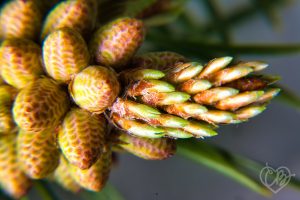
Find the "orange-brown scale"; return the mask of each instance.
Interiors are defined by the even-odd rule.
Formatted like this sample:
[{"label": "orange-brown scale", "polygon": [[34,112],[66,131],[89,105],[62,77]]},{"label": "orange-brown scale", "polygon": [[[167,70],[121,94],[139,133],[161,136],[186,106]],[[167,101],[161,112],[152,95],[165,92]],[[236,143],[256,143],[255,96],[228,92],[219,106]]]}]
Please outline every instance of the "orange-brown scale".
[{"label": "orange-brown scale", "polygon": [[176,144],[175,140],[168,138],[157,138],[155,139],[138,137],[132,136],[122,131],[120,131],[121,133],[118,138],[122,142],[118,145],[120,146],[129,152],[140,157],[144,159],[153,160],[163,160],[168,158],[174,155],[176,151]]},{"label": "orange-brown scale", "polygon": [[69,99],[67,94],[56,81],[48,78],[41,78],[37,80],[32,82],[26,87],[20,91],[16,98],[13,109],[14,118],[19,127],[25,131],[30,132],[40,132],[50,128],[54,128],[59,125],[62,118],[67,111],[69,107]]},{"label": "orange-brown scale", "polygon": [[267,81],[262,79],[258,77],[245,77],[240,79],[239,79],[232,82],[228,83],[223,86],[227,87],[231,87],[237,89],[242,92],[245,91],[259,90],[263,89],[267,87],[268,83]]},{"label": "orange-brown scale", "polygon": [[36,179],[40,179],[46,177],[53,172],[58,165],[59,161],[59,151],[57,146],[57,142],[56,133],[52,129],[46,131],[35,133],[29,133],[21,130],[19,131],[18,140],[17,147],[18,145],[18,159],[24,172],[30,177]]},{"label": "orange-brown scale", "polygon": [[96,63],[105,65],[106,66],[111,66],[115,68],[120,68],[126,65],[135,53],[141,44],[144,38],[145,31],[144,30],[143,22],[139,20],[132,18],[122,18],[116,20],[97,30],[94,34],[94,36],[90,43],[90,48],[93,56],[94,56]]},{"label": "orange-brown scale", "polygon": [[96,163],[89,168],[90,169],[83,170],[75,166],[69,165],[71,172],[72,176],[80,186],[86,189],[99,192],[103,189],[108,179],[111,168],[112,162],[112,155],[111,148],[107,148],[96,162]]},{"label": "orange-brown scale", "polygon": [[66,116],[62,124],[62,126],[59,132],[58,139],[62,151],[69,162],[74,165],[81,169],[87,169],[92,166],[101,155],[103,147],[105,146],[106,122],[103,116],[89,113],[89,112],[79,108],[73,108]]},{"label": "orange-brown scale", "polygon": [[23,196],[27,193],[31,186],[31,181],[21,169],[17,158],[17,144],[16,146],[17,135],[15,134],[10,134],[12,135],[0,136],[0,184],[3,190],[4,190],[11,196],[17,199],[22,197]]}]

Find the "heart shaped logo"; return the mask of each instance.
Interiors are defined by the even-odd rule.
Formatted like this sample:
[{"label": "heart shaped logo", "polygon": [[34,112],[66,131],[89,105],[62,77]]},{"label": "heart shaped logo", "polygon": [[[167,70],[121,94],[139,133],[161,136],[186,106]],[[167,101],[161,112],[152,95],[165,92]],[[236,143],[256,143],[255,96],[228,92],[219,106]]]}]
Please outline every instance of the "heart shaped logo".
[{"label": "heart shaped logo", "polygon": [[276,170],[266,164],[267,165],[263,168],[262,169],[260,173],[260,179],[262,183],[263,184],[271,191],[274,193],[277,193],[287,185],[291,179],[291,177],[295,176],[295,174],[292,174],[290,170],[286,167],[282,166],[277,168]]}]

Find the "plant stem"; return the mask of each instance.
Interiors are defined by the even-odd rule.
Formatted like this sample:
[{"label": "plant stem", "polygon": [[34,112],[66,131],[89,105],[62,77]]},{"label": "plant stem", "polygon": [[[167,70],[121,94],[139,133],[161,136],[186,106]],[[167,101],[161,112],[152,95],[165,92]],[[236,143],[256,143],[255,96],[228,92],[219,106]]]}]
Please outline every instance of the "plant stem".
[{"label": "plant stem", "polygon": [[271,192],[268,190],[261,184],[257,181],[246,174],[242,172],[225,158],[224,155],[220,154],[214,147],[199,141],[193,140],[186,140],[180,141],[179,139],[178,144],[178,152],[179,154],[196,162],[202,164],[219,172],[237,181],[251,189],[256,192],[264,196],[270,196]]}]

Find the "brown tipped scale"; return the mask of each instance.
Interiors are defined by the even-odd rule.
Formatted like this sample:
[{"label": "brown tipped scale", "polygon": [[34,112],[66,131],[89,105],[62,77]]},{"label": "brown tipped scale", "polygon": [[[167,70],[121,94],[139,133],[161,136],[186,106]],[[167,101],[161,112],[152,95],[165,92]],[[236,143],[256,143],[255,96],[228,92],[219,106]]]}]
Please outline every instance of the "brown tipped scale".
[{"label": "brown tipped scale", "polygon": [[115,100],[120,90],[120,86],[116,74],[112,69],[100,66],[90,66],[76,75],[69,85],[69,91],[74,101],[78,105],[82,108],[92,112],[100,114],[107,108],[111,106]]},{"label": "brown tipped scale", "polygon": [[40,179],[46,177],[53,172],[58,165],[59,161],[59,150],[58,150],[56,134],[54,130],[51,129],[46,131],[35,133],[29,133],[25,131],[21,130],[19,132],[17,142],[18,159],[20,163],[22,170],[30,177],[34,179]]},{"label": "brown tipped scale", "polygon": [[51,33],[46,39],[43,46],[43,57],[46,71],[50,76],[56,80],[68,83],[72,77],[89,65],[90,57],[87,46],[84,40],[78,32],[69,28],[61,28]]},{"label": "brown tipped scale", "polygon": [[258,100],[264,93],[264,91],[248,91],[226,98],[221,100],[216,103],[215,107],[221,110],[235,110],[241,107],[246,106]]},{"label": "brown tipped scale", "polygon": [[19,165],[19,163],[17,159],[17,150],[16,143],[17,135],[15,134],[10,134],[12,135],[0,136],[0,184],[2,189],[7,193],[14,198],[18,199],[25,195],[31,186],[31,182],[30,180],[21,169]]},{"label": "brown tipped scale", "polygon": [[191,62],[189,63],[178,63],[172,70],[171,68],[167,74],[167,75],[166,79],[170,82],[175,84],[190,80],[196,76],[202,71],[203,67],[202,65],[196,62]]},{"label": "brown tipped scale", "polygon": [[55,81],[51,79],[47,78],[41,78],[37,80],[32,82],[26,87],[20,91],[16,98],[13,108],[14,119],[20,128],[27,132],[40,132],[48,129],[57,127],[65,114],[69,108],[69,99],[67,94],[59,84]]},{"label": "brown tipped scale", "polygon": [[147,53],[133,57],[133,58],[129,66],[136,68],[158,69],[163,71],[174,67],[175,64],[181,62],[186,62],[187,60],[185,57],[177,53],[173,52],[165,51],[161,51],[163,52],[153,52]]},{"label": "brown tipped scale", "polygon": [[96,162],[96,163],[89,168],[90,169],[83,170],[71,165],[69,165],[69,167],[71,171],[72,176],[80,186],[88,190],[100,192],[103,189],[108,179],[111,167],[112,161],[112,155],[111,148],[107,148]]},{"label": "brown tipped scale", "polygon": [[44,23],[42,32],[41,37],[42,40],[50,33],[55,30],[64,27],[68,27],[74,29],[84,36],[87,36],[94,27],[97,13],[97,0],[69,0],[67,1],[63,1],[57,4],[55,8],[48,14]]},{"label": "brown tipped scale", "polygon": [[80,185],[77,183],[76,182],[74,178],[73,178],[69,169],[69,164],[67,160],[65,159],[63,155],[60,155],[60,160],[59,164],[54,173],[54,180],[65,189],[70,191],[76,193],[80,191]]},{"label": "brown tipped scale", "polygon": [[22,38],[27,39],[36,40],[40,32],[42,21],[42,17],[41,13],[37,4],[34,0],[16,0],[7,2],[1,10],[0,15],[0,38],[4,39],[15,38]]},{"label": "brown tipped scale", "polygon": [[100,115],[92,114],[85,110],[78,108],[73,108],[66,116],[63,121],[62,126],[59,132],[58,137],[59,144],[62,151],[69,163],[81,169],[87,169],[93,165],[97,160],[101,156],[102,150],[105,144],[106,124],[104,117]]},{"label": "brown tipped scale", "polygon": [[30,82],[39,78],[43,74],[42,59],[42,52],[40,47],[32,41],[24,39],[9,39],[2,42],[1,51],[0,57],[2,65],[1,69],[1,73],[4,80],[9,84],[16,88],[20,89],[26,86]]},{"label": "brown tipped scale", "polygon": [[135,137],[121,131],[117,132],[121,135],[117,136],[121,143],[118,145],[127,151],[141,158],[149,160],[163,160],[169,158],[175,154],[176,150],[176,144],[175,140],[167,138],[161,138],[155,139],[147,138]]},{"label": "brown tipped scale", "polygon": [[95,32],[90,44],[91,53],[97,63],[106,66],[110,66],[117,69],[122,67],[126,65],[136,52],[140,46],[144,38],[144,29],[143,22],[139,20],[132,18],[123,18],[117,19],[102,27]]}]

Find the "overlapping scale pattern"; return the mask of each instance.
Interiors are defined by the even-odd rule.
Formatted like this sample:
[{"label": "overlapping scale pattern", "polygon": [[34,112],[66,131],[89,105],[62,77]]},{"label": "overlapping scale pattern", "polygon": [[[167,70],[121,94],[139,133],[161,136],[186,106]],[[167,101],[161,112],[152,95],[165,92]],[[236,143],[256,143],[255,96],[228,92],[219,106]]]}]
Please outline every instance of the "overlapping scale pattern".
[{"label": "overlapping scale pattern", "polygon": [[106,121],[102,115],[93,114],[85,110],[78,108],[73,108],[65,117],[58,135],[59,144],[62,151],[69,162],[74,165],[81,169],[87,169],[93,165],[102,154],[102,150],[106,143],[105,136],[106,138]]}]

